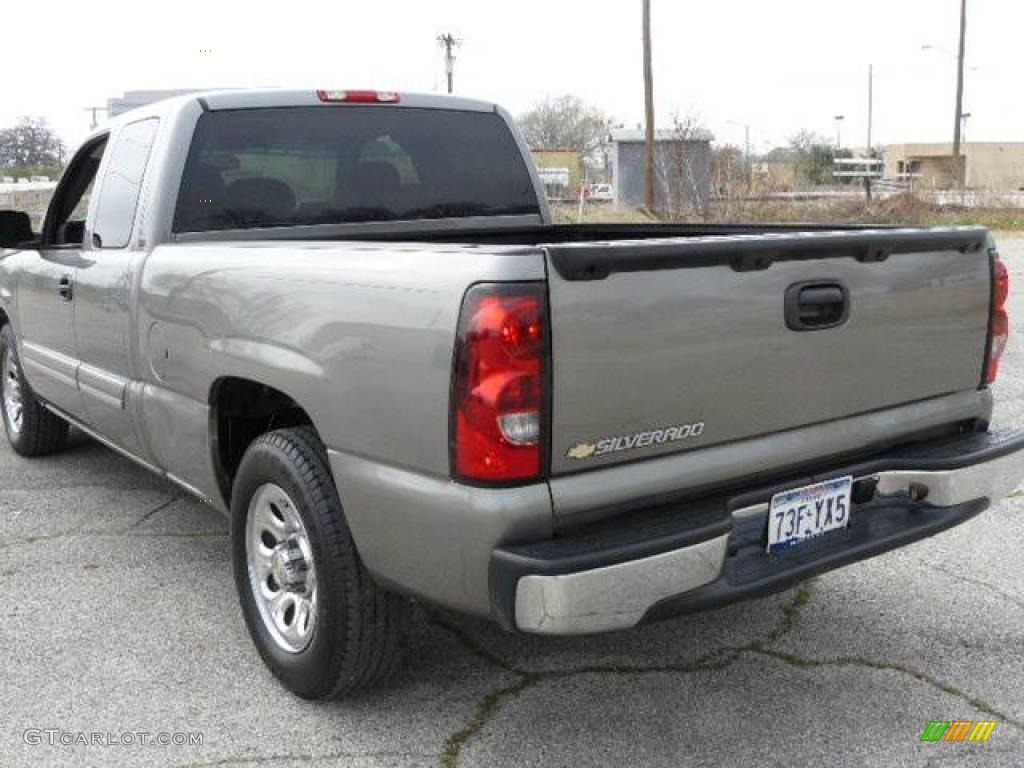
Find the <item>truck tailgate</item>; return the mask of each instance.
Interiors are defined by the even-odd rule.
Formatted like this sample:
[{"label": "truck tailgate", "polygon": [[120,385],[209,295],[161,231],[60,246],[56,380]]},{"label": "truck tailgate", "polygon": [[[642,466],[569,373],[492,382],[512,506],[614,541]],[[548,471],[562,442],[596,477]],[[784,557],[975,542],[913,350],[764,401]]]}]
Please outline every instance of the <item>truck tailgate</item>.
[{"label": "truck tailgate", "polygon": [[871,231],[728,237],[548,246],[552,347],[552,471],[555,475],[750,438],[979,387],[990,303],[990,260],[985,229]]}]

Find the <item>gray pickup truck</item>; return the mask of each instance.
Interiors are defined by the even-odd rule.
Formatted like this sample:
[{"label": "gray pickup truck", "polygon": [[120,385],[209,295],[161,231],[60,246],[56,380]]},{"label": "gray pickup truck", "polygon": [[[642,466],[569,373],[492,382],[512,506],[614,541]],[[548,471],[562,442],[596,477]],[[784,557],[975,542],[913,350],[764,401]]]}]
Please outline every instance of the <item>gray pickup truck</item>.
[{"label": "gray pickup truck", "polygon": [[166,101],[123,116],[87,138],[60,181],[39,234],[23,212],[0,212],[0,316],[4,425],[13,450],[28,457],[58,452],[74,426],[230,515],[235,579],[245,620],[261,656],[286,687],[307,699],[335,696],[370,686],[396,665],[412,598],[492,619],[509,630],[545,634],[597,633],[778,591],[816,574],[920,540],[973,518],[1016,486],[1024,470],[1024,436],[989,432],[993,383],[1007,336],[1007,272],[986,229],[887,229],[696,225],[553,225],[526,146],[508,115],[494,104],[442,97],[352,90],[213,92]]}]

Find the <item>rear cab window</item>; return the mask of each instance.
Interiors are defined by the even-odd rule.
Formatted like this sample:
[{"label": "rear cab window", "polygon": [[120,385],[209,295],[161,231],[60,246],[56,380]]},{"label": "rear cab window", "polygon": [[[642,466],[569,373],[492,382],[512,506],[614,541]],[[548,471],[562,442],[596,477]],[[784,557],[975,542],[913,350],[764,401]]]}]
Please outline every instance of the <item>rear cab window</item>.
[{"label": "rear cab window", "polygon": [[401,107],[350,106],[339,108],[307,107],[247,109],[204,113],[199,119],[186,165],[175,213],[174,231],[181,233],[233,229],[538,214],[539,205],[529,170],[506,122],[495,113]]},{"label": "rear cab window", "polygon": [[105,248],[124,248],[128,243],[131,235],[145,171],[159,124],[158,118],[149,118],[126,125],[117,136],[112,147],[99,196],[93,230],[95,245]]}]

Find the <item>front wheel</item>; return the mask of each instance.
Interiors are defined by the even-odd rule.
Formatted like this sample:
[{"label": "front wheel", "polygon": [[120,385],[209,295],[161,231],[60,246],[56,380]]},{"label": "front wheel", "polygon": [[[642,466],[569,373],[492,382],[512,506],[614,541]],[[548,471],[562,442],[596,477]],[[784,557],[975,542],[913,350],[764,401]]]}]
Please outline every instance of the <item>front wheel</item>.
[{"label": "front wheel", "polygon": [[60,451],[66,444],[69,432],[68,423],[48,410],[37,400],[24,376],[18,355],[15,333],[9,323],[0,328],[0,390],[2,394],[2,410],[4,426],[9,443],[18,454],[30,457],[43,456]]},{"label": "front wheel", "polygon": [[265,663],[289,690],[306,699],[334,698],[368,688],[388,675],[396,665],[410,609],[408,601],[380,589],[363,566],[349,531],[322,445],[311,428],[278,430],[257,438],[245,453],[234,483],[232,498],[232,543],[235,580],[247,627]]}]

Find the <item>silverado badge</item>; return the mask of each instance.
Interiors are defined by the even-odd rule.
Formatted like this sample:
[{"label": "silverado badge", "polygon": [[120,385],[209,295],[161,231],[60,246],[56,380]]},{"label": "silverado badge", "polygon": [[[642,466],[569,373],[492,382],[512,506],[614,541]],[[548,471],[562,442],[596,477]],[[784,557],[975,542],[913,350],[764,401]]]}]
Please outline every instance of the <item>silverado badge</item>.
[{"label": "silverado badge", "polygon": [[704,422],[691,423],[626,435],[599,439],[596,443],[580,442],[570,448],[566,454],[567,458],[578,460],[619,452],[676,442],[700,436],[704,430]]}]

